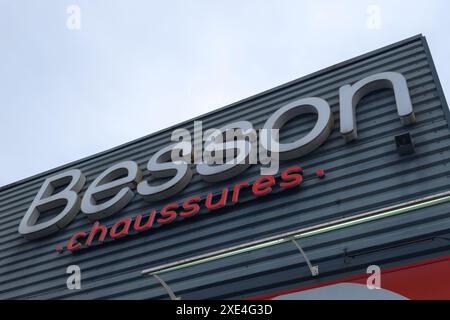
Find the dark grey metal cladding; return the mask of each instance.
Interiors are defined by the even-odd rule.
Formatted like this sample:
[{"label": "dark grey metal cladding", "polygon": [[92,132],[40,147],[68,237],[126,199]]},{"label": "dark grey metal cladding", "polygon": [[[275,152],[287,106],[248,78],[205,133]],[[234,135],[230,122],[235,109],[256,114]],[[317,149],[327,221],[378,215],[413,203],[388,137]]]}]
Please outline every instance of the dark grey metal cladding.
[{"label": "dark grey metal cladding", "polygon": [[[87,185],[106,168],[122,160],[135,160],[144,169],[149,157],[169,142],[170,128],[113,149],[30,178],[0,189],[0,298],[167,298],[167,294],[154,279],[144,278],[139,274],[142,269],[294,229],[447,190],[450,177],[450,133],[446,116],[448,111],[424,37],[417,36],[340,64],[199,117],[209,127],[218,127],[235,120],[249,120],[259,129],[272,112],[285,103],[299,97],[318,96],[329,101],[335,116],[335,129],[325,144],[313,153],[295,161],[282,162],[282,167],[301,163],[309,177],[299,192],[289,191],[204,214],[138,235],[86,250],[76,254],[56,254],[55,245],[64,243],[77,230],[88,230],[91,224],[82,213],[63,231],[41,240],[27,241],[18,234],[17,229],[20,220],[46,177],[68,168],[80,168],[88,178]],[[301,240],[312,260],[320,264],[321,280],[363,270],[364,265],[375,263],[389,265],[450,252],[449,244],[443,240],[432,241],[424,240],[389,250],[390,244],[413,239],[427,238],[449,232],[450,222],[447,205],[440,205],[403,216],[389,218],[348,229]],[[293,245],[288,243],[161,275],[180,296],[187,298],[225,298],[242,297],[313,282],[305,264]],[[341,85],[353,83],[366,76],[383,71],[399,71],[407,78],[417,122],[414,126],[402,127],[397,114],[393,94],[388,90],[381,90],[364,98],[357,110],[359,140],[346,145],[339,133],[338,89]],[[177,201],[195,193],[204,194],[245,179],[253,179],[259,175],[259,166],[253,166],[238,178],[221,184],[204,183],[196,174],[190,185],[172,200]],[[124,210],[102,222],[109,225],[122,216],[148,212],[153,207],[160,208],[165,202],[148,204],[138,194]],[[416,154],[401,157],[397,154],[394,135],[410,130],[416,146]],[[65,285],[65,267],[77,263],[82,269],[82,291],[68,291]],[[288,140],[299,136],[311,127],[311,116],[289,123],[282,130],[282,138]],[[363,254],[349,260],[341,258],[345,247],[348,254],[386,247],[378,254]],[[327,177],[322,180],[314,178],[312,170],[320,167],[326,169]],[[177,126],[193,129],[191,120]]]}]

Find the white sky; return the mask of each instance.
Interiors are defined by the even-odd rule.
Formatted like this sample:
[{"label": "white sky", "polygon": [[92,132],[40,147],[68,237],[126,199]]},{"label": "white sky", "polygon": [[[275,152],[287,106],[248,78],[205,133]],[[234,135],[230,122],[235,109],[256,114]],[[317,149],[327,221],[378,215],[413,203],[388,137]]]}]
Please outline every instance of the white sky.
[{"label": "white sky", "polygon": [[[348,0],[309,1],[215,0],[154,1],[142,0],[0,0],[0,136],[1,146],[0,167],[0,186],[113,147],[183,121],[339,62],[420,33],[427,37],[446,95],[450,93],[450,42],[448,36],[450,29],[450,0],[411,1],[399,0],[382,1]],[[67,7],[74,4],[81,8],[81,30],[67,29]],[[368,28],[368,9],[369,5],[377,5],[381,10],[379,30]]]}]

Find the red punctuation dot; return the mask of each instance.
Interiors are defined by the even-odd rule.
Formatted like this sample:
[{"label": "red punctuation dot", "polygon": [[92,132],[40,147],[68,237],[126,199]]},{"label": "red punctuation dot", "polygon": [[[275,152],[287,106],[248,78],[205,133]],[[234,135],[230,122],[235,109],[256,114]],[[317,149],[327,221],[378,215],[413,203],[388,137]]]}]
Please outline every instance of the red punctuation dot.
[{"label": "red punctuation dot", "polygon": [[324,169],[318,169],[315,171],[316,175],[320,178],[323,178],[325,176],[325,172]]},{"label": "red punctuation dot", "polygon": [[57,250],[60,254],[63,250],[63,248],[59,245],[56,246],[56,252]]}]

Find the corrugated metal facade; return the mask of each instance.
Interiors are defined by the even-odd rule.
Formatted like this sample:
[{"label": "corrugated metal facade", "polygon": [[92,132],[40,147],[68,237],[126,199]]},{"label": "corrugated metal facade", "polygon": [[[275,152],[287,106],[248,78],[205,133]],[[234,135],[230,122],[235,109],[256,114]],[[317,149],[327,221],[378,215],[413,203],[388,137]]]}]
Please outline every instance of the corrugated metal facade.
[{"label": "corrugated metal facade", "polygon": [[[19,223],[46,177],[69,168],[79,168],[88,179],[82,193],[92,180],[108,167],[123,160],[135,160],[144,171],[149,157],[170,142],[171,128],[0,189],[0,298],[69,299],[126,298],[149,299],[167,299],[167,293],[155,279],[142,277],[143,269],[296,229],[445,191],[450,181],[450,132],[447,117],[447,108],[424,36],[411,38],[315,73],[200,117],[206,127],[219,127],[236,120],[248,120],[258,129],[279,106],[296,98],[314,96],[328,100],[335,117],[335,128],[326,142],[314,152],[298,160],[281,162],[282,168],[300,163],[308,176],[300,191],[289,191],[256,200],[250,199],[234,207],[227,207],[129,237],[78,252],[58,254],[54,246],[64,243],[77,230],[90,230],[91,222],[81,213],[62,231],[46,238],[30,241],[23,239],[17,230]],[[301,240],[302,246],[312,261],[320,266],[320,277],[312,278],[305,262],[292,243],[286,243],[166,273],[161,275],[178,296],[187,299],[242,298],[364,271],[369,264],[389,266],[450,253],[450,203],[443,203],[409,213],[326,233]],[[389,90],[381,90],[365,97],[357,109],[358,140],[346,145],[339,132],[339,110],[338,87],[353,83],[369,75],[384,71],[398,71],[406,77],[417,121],[413,126],[402,127],[397,114],[393,93]],[[195,193],[202,195],[245,179],[252,180],[259,176],[259,168],[255,164],[237,178],[218,184],[203,182],[196,174],[186,189],[174,197],[173,201],[180,201]],[[168,201],[148,204],[136,193],[134,199],[125,209],[101,222],[109,226],[122,216],[148,212],[152,207],[159,208]],[[311,116],[288,123],[282,131],[282,139],[293,139],[312,128]],[[415,142],[416,153],[399,157],[393,135],[409,130]],[[82,290],[67,290],[65,268],[72,264],[80,265],[82,272]],[[321,167],[328,173],[325,179],[313,179],[313,169]],[[192,129],[193,120],[177,125]]]}]

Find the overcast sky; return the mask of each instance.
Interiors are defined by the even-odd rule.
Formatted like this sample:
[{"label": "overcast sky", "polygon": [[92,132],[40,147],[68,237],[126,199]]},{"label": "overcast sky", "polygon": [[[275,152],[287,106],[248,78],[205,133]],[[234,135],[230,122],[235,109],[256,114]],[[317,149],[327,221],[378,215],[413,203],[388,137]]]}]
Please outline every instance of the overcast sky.
[{"label": "overcast sky", "polygon": [[[406,1],[346,1],[204,0],[163,1],[133,0],[0,0],[0,123],[1,153],[0,186],[113,147],[207,112],[339,62],[420,33],[427,37],[446,95],[450,95],[450,40],[450,0]],[[76,5],[80,10],[79,30],[74,12],[67,14],[69,5]]]}]

